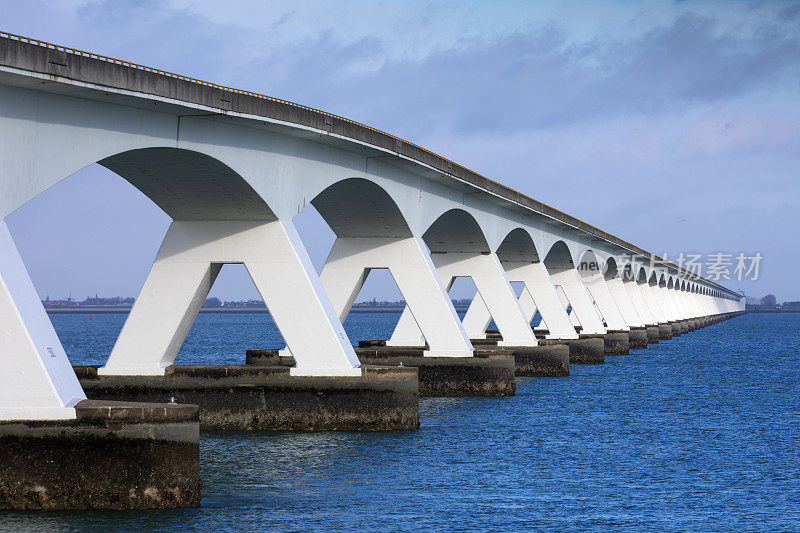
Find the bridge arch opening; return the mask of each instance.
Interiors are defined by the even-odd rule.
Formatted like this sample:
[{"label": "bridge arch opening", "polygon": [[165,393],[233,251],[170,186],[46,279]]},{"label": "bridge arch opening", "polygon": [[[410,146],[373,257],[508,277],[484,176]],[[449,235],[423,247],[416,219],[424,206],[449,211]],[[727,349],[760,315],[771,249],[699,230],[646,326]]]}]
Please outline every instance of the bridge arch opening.
[{"label": "bridge arch opening", "polygon": [[642,284],[647,284],[648,282],[648,278],[646,270],[644,266],[641,266],[638,271],[637,277],[636,279],[637,283]]},{"label": "bridge arch opening", "polygon": [[[532,263],[539,263],[541,259],[529,231],[523,228],[515,228],[506,235],[496,251],[497,258],[507,269],[515,264]],[[523,311],[527,313],[526,317],[531,316],[530,324],[534,327],[539,327],[543,322],[533,290],[527,290],[525,282],[510,281],[516,296],[520,301]],[[536,309],[530,314],[530,309]]]},{"label": "bridge arch opening", "polygon": [[491,253],[486,237],[476,219],[466,211],[461,209],[452,209],[441,215],[425,232],[422,237],[431,253]]},{"label": "bridge arch opening", "polygon": [[[456,208],[445,212],[432,223],[423,234],[422,238],[431,254],[471,254],[478,253],[488,255],[491,251],[483,231],[475,217],[465,210]],[[449,280],[442,280],[446,290],[452,300],[457,303],[460,311],[474,299],[477,294],[477,288],[471,276],[457,276]],[[523,236],[515,233],[514,240],[506,244],[505,252],[510,253],[517,240],[522,240]],[[488,329],[497,328],[492,322]],[[463,319],[461,311],[459,316]]]},{"label": "bridge arch opening", "polygon": [[[277,218],[263,199],[239,173],[221,161],[204,153],[173,147],[155,147],[124,151],[107,157],[64,178],[10,214],[6,219],[33,281],[57,332],[80,332],[85,341],[78,346],[68,339],[64,343],[68,356],[80,356],[74,363],[103,365],[108,358],[126,320],[128,310],[140,292],[153,260],[172,221],[235,221],[270,222]],[[216,281],[207,296],[211,303],[225,300],[265,307],[244,265],[237,263],[217,267]],[[192,327],[175,362],[241,362],[243,350],[253,343],[241,338],[240,346],[213,346],[214,359],[209,359],[208,339],[200,341]],[[264,312],[264,327],[259,332],[257,345],[281,334]],[[34,219],[53,221],[53,213],[59,213],[58,222],[45,227]],[[218,341],[222,336],[210,335]]]},{"label": "bridge arch opening", "polygon": [[[398,205],[385,189],[371,180],[355,177],[344,179],[331,184],[316,195],[293,219],[318,273],[322,274],[326,265],[336,254],[335,246],[343,246],[348,242],[384,239],[388,242],[413,236],[408,224]],[[355,294],[350,303],[345,303],[344,317],[340,316],[347,331],[352,331],[351,314],[370,310],[389,311],[397,310],[398,315],[387,314],[386,335],[387,340],[395,327],[406,300],[392,273],[391,265],[381,263],[381,257],[374,257],[375,263],[363,265],[362,275],[355,282]],[[360,340],[351,338],[353,344]]]},{"label": "bridge arch opening", "polygon": [[605,267],[603,271],[604,279],[609,280],[616,278],[620,274],[618,268],[617,262],[613,257],[609,257],[606,261]]},{"label": "bridge arch opening", "polygon": [[543,262],[550,275],[553,279],[556,292],[571,322],[576,328],[582,326],[577,316],[573,311],[573,306],[563,286],[555,279],[560,273],[575,269],[575,264],[573,260],[572,254],[567,245],[564,241],[557,241],[550,248]]}]

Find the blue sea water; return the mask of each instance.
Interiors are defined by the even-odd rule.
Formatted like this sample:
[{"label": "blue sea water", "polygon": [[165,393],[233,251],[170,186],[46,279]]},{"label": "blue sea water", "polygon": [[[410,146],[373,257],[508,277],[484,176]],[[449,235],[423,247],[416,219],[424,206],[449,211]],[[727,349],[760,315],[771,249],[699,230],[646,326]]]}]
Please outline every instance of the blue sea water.
[{"label": "blue sea water", "polygon": [[[383,433],[204,433],[201,438],[203,505],[197,509],[139,512],[0,513],[0,528],[18,530],[79,531],[89,530],[216,531],[236,530],[339,531],[495,531],[540,530],[603,531],[799,531],[800,522],[800,314],[758,315],[750,314],[618,357],[608,357],[604,365],[572,367],[569,378],[518,378],[517,396],[506,398],[456,398],[420,399],[421,430]],[[242,362],[245,348],[280,344],[280,338],[266,315],[200,315],[177,361],[185,363]],[[109,352],[125,317],[117,315],[59,315],[51,318],[74,364],[100,364]],[[385,337],[396,323],[397,314],[352,314],[345,325],[352,339]]]}]

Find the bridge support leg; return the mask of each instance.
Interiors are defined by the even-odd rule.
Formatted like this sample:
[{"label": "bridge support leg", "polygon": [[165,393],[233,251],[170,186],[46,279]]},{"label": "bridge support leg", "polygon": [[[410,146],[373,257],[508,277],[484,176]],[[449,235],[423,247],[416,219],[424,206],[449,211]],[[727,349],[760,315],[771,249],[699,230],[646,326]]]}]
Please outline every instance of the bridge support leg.
[{"label": "bridge support leg", "polygon": [[494,254],[466,253],[438,253],[431,256],[443,283],[450,285],[456,277],[470,276],[489,313],[494,320],[502,336],[499,346],[529,347],[538,345],[530,326],[530,321],[526,319],[503,268]]},{"label": "bridge support leg", "polygon": [[606,280],[606,284],[612,294],[624,321],[629,329],[629,348],[646,348],[647,344],[647,336],[645,324],[638,313],[631,297],[623,281],[618,275]]},{"label": "bridge support leg", "polygon": [[503,262],[509,280],[513,282],[524,282],[526,289],[520,297],[521,305],[526,311],[526,317],[532,320],[537,309],[542,317],[542,321],[547,330],[545,338],[565,340],[579,338],[556,291],[555,287],[547,270],[542,262]]},{"label": "bridge support leg", "polygon": [[372,364],[411,367],[418,369],[420,396],[502,396],[515,394],[514,359],[506,354],[486,353],[475,353],[421,239],[415,238],[338,238],[320,276],[342,321],[346,317],[371,268],[389,268],[407,304],[396,329],[389,341],[362,341],[357,351],[360,360]]},{"label": "bridge support leg", "polygon": [[59,340],[41,303],[5,222],[0,219],[0,420],[37,420],[72,419],[76,417],[75,405],[86,398]]},{"label": "bridge support leg", "polygon": [[408,315],[408,324],[401,320],[387,346],[424,346],[427,340],[428,348],[423,355],[430,357],[471,357],[473,350],[450,299],[435,270],[421,240],[417,238],[337,238],[320,276],[341,322],[346,318],[371,269],[378,268],[388,268],[407,304],[404,314]]},{"label": "bridge support leg", "polygon": [[359,362],[332,307],[291,222],[213,221],[175,221],[169,229],[146,281],[106,365],[97,371],[99,375],[143,375],[164,376],[166,368],[172,364],[222,265],[228,263],[243,263],[268,307],[272,317],[295,358],[296,365],[290,372],[294,375],[340,376],[361,376]]},{"label": "bridge support leg", "polygon": [[629,353],[629,333],[630,329],[626,323],[612,294],[602,274],[596,273],[583,278],[585,286],[594,300],[595,304],[604,317],[607,329],[604,338],[605,355],[625,355]]},{"label": "bridge support leg", "polygon": [[197,506],[200,500],[199,451],[197,409],[194,405],[147,405],[87,400],[83,390],[39,299],[4,221],[0,221],[0,509],[155,508]]}]

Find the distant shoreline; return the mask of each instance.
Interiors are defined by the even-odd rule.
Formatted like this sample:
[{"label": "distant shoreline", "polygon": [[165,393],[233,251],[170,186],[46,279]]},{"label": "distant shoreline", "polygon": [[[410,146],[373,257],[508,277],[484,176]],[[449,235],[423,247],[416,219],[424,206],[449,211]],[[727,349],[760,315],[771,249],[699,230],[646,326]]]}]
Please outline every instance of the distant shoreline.
[{"label": "distant shoreline", "polygon": [[[46,312],[51,315],[70,314],[91,314],[95,315],[108,314],[129,314],[131,308],[97,307],[74,307],[72,308],[46,308]],[[202,308],[199,314],[270,314],[266,308]],[[350,312],[355,313],[375,312],[380,313],[399,313],[403,311],[404,307],[396,306],[398,307],[353,307]],[[463,311],[468,308],[465,306],[454,306],[457,311]]]}]

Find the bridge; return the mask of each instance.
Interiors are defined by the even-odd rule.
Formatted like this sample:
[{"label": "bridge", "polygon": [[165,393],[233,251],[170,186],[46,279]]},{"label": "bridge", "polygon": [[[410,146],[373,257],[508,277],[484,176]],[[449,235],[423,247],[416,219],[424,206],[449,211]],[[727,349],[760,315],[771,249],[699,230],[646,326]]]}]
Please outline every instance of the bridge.
[{"label": "bridge", "polygon": [[[581,341],[622,336],[622,351],[742,312],[742,297],[721,285],[403,139],[336,115],[274,98],[7,33],[0,33],[0,220],[81,168],[97,163],[125,178],[173,219],[141,292],[105,365],[97,369],[92,379],[157,378],[172,375],[174,359],[223,264],[244,264],[286,343],[278,359],[289,362],[288,375],[293,378],[361,378],[372,372],[341,326],[371,269],[388,269],[407,303],[394,334],[380,345],[384,350],[416,348],[423,359],[461,361],[476,359],[476,351],[492,345],[510,349],[570,345],[570,356],[579,354]],[[0,226],[0,421],[76,420],[87,396],[41,304],[5,222]],[[334,246],[318,276],[292,220],[307,204],[312,204],[336,235]],[[456,277],[472,277],[478,292],[462,322],[452,305],[447,291]],[[525,286],[519,296],[512,286],[515,281]],[[493,319],[498,332],[486,330]]]}]

